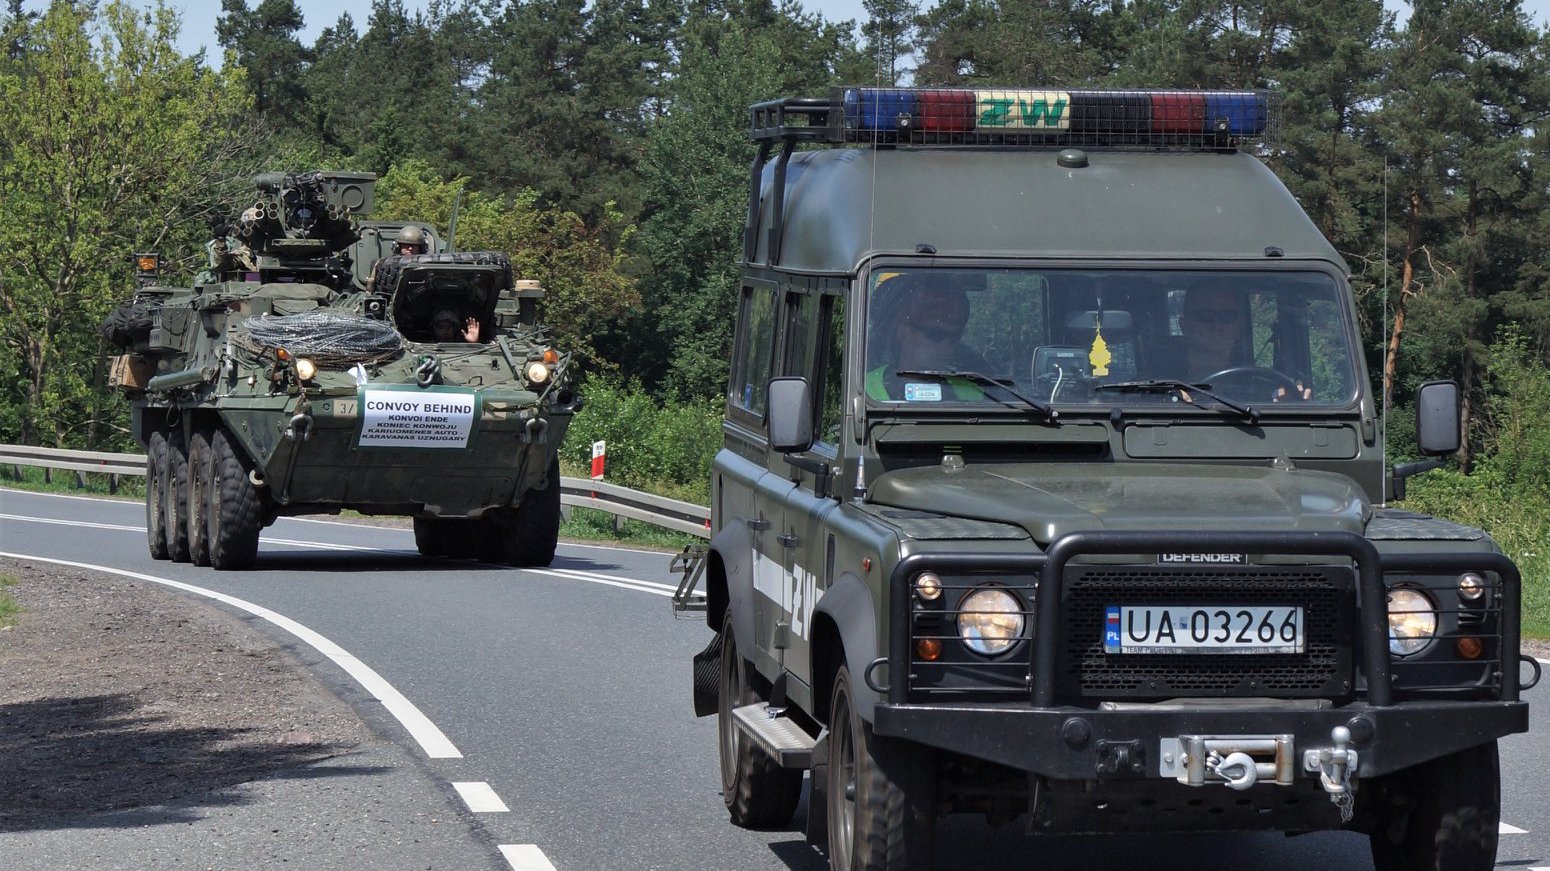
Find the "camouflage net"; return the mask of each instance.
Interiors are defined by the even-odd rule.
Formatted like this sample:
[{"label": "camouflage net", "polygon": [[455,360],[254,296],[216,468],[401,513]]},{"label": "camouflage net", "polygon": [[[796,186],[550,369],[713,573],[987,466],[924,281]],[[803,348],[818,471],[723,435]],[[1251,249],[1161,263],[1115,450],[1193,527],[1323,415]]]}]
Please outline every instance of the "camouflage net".
[{"label": "camouflage net", "polygon": [[343,370],[357,363],[378,364],[395,359],[405,352],[402,339],[389,323],[355,314],[336,312],[325,309],[317,309],[297,314],[278,316],[267,315],[246,320],[232,329],[230,337],[233,346],[260,359],[271,359],[276,349],[282,347],[295,357],[305,357],[321,369]]}]

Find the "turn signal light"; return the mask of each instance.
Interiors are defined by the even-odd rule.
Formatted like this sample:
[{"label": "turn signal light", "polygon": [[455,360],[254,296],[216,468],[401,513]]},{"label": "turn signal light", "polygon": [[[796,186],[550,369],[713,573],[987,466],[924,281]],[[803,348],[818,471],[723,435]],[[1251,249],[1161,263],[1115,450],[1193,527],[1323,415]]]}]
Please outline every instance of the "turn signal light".
[{"label": "turn signal light", "polygon": [[917,657],[922,660],[929,661],[935,661],[940,658],[942,651],[942,644],[940,640],[934,639],[922,639],[917,642],[916,649]]},{"label": "turn signal light", "polygon": [[1458,639],[1456,645],[1457,651],[1462,658],[1469,660],[1474,660],[1479,658],[1483,652],[1483,644],[1479,638],[1467,636]]},{"label": "turn signal light", "polygon": [[559,353],[552,348],[547,348],[543,351],[542,358],[543,362],[552,366],[559,361]]}]

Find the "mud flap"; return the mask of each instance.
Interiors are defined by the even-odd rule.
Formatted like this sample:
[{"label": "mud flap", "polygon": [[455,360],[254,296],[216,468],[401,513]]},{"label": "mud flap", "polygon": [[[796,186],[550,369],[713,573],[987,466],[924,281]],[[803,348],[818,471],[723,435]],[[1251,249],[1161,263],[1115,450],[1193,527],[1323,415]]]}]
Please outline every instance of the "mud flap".
[{"label": "mud flap", "polygon": [[806,843],[828,850],[827,807],[827,770],[829,766],[828,748],[830,732],[825,728],[820,735],[812,751],[812,763],[809,780],[808,811],[806,826]]},{"label": "mud flap", "polygon": [[692,690],[694,710],[696,717],[709,716],[718,713],[719,701],[720,666],[723,636],[718,631],[703,651],[692,656]]}]

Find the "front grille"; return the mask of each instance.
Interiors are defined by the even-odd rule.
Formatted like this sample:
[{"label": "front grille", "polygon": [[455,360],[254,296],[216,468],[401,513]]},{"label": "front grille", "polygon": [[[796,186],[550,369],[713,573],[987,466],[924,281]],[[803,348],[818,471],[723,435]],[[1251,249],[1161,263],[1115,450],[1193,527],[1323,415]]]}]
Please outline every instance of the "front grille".
[{"label": "front grille", "polygon": [[[1343,697],[1351,694],[1355,572],[1347,568],[1322,566],[1292,567],[1173,567],[1072,565],[1067,570],[1055,691],[1060,697],[1096,699],[1258,696],[1293,697]],[[1296,654],[1107,654],[1103,644],[1105,608],[1112,605],[1301,605],[1304,609],[1305,652]]]}]

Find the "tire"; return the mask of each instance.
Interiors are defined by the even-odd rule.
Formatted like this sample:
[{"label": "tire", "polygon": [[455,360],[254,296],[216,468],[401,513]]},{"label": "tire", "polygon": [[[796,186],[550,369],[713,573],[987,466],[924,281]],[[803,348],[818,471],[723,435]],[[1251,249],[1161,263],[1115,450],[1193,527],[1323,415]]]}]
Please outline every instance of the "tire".
[{"label": "tire", "polygon": [[165,435],[160,432],[153,432],[147,441],[147,472],[145,490],[146,524],[149,553],[154,560],[166,560],[170,557],[164,523],[167,510],[166,502],[167,484],[167,447]]},{"label": "tire", "polygon": [[841,665],[835,677],[831,699],[830,742],[826,789],[829,868],[833,871],[901,871],[931,867],[935,822],[935,782],[934,757],[927,751],[905,743],[875,736],[856,708],[849,669]]},{"label": "tire", "polygon": [[163,521],[170,559],[174,562],[190,562],[189,531],[189,474],[188,449],[180,429],[175,429],[168,435],[166,453],[167,483],[165,500],[166,510]]},{"label": "tire", "polygon": [[440,557],[444,555],[445,549],[443,542],[442,527],[439,519],[415,517],[413,521],[414,535],[417,550],[424,557]]},{"label": "tire", "polygon": [[552,564],[556,552],[561,520],[561,478],[557,454],[550,460],[545,487],[527,492],[518,508],[505,539],[506,563],[518,567],[543,567]]},{"label": "tire", "polygon": [[803,770],[781,768],[777,761],[761,750],[737,728],[732,719],[732,709],[760,700],[748,682],[748,663],[742,658],[734,636],[731,615],[723,623],[717,725],[723,799],[733,823],[743,828],[762,829],[783,827],[789,823],[800,800],[803,782]]},{"label": "tire", "polygon": [[212,502],[213,468],[209,433],[197,430],[192,437],[188,453],[188,519],[190,560],[197,566],[210,566],[209,517]]},{"label": "tire", "polygon": [[212,482],[208,515],[208,536],[211,566],[218,570],[239,570],[251,567],[256,560],[259,533],[262,527],[263,499],[249,477],[250,467],[246,457],[223,430],[216,430],[211,439]]},{"label": "tire", "polygon": [[1495,867],[1500,817],[1500,784],[1498,747],[1494,741],[1384,777],[1372,785],[1370,796],[1375,823],[1369,836],[1376,871],[1488,871]]}]

